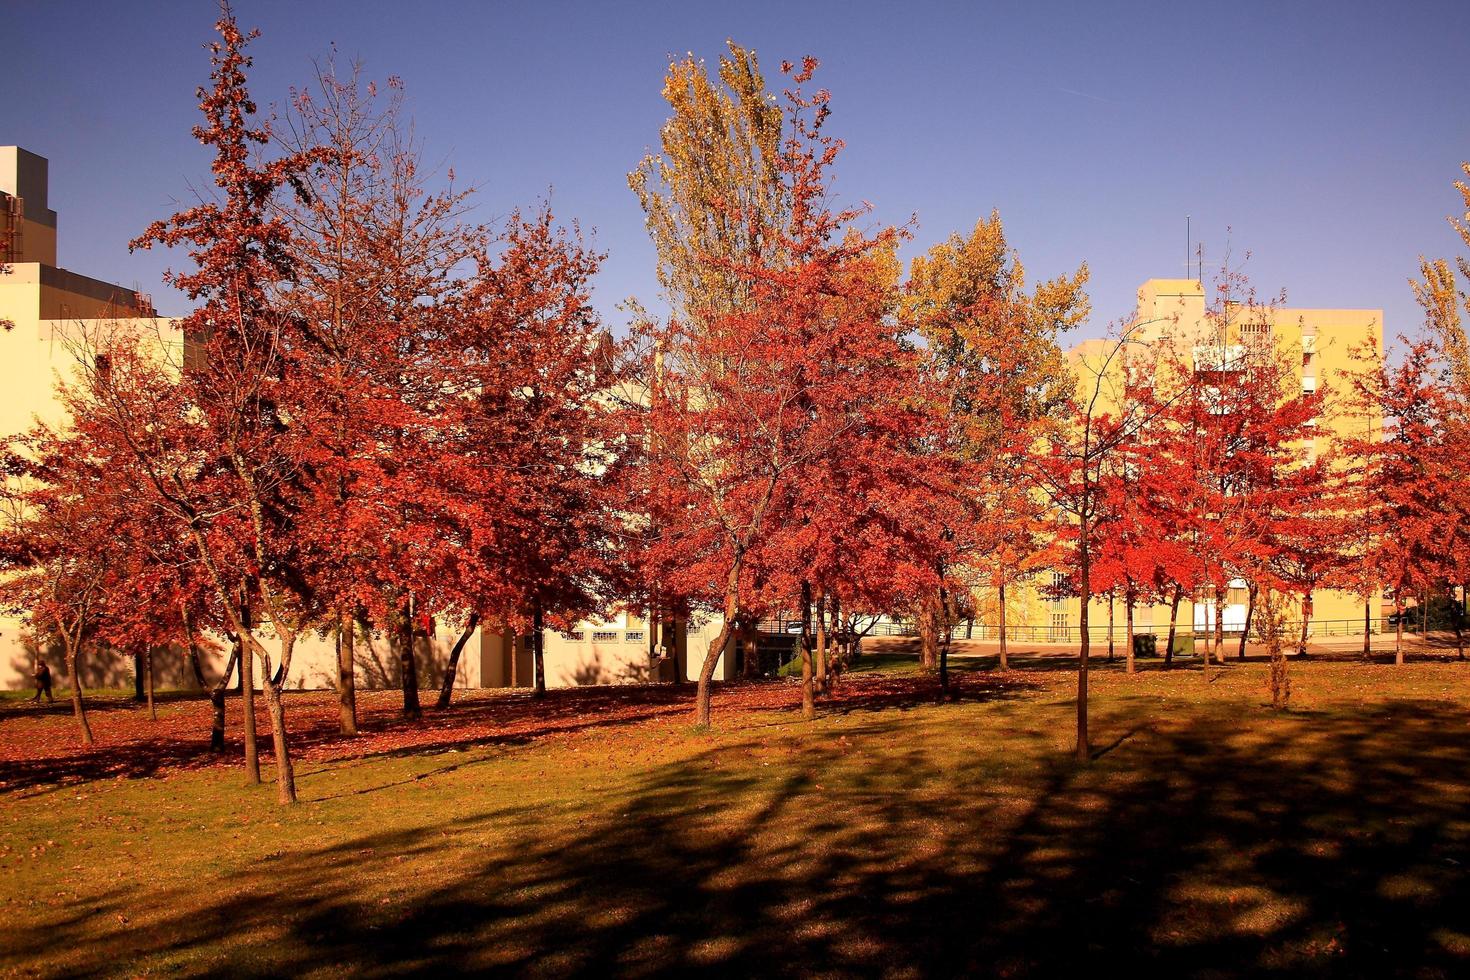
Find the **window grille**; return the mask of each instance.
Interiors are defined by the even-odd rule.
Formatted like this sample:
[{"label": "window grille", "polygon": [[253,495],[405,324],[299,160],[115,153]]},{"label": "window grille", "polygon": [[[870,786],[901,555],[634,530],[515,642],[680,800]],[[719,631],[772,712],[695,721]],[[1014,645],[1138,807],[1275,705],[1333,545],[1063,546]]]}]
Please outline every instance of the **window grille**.
[{"label": "window grille", "polygon": [[592,636],[593,642],[616,642],[619,638],[619,633],[616,631],[595,631]]}]

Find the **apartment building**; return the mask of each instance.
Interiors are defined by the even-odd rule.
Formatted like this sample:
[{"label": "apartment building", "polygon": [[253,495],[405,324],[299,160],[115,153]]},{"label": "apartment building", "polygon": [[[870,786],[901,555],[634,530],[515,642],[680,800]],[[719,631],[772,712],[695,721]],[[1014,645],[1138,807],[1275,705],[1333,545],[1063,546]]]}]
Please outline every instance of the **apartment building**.
[{"label": "apartment building", "polygon": [[[1383,343],[1383,312],[1375,309],[1327,309],[1280,307],[1267,304],[1226,304],[1214,311],[1209,310],[1203,284],[1197,279],[1150,279],[1141,284],[1129,342],[1120,355],[1114,339],[1083,341],[1069,352],[1069,361],[1080,385],[1099,383],[1102,410],[1115,412],[1123,397],[1124,365],[1131,351],[1145,351],[1166,339],[1199,370],[1227,369],[1235,351],[1262,335],[1271,337],[1282,354],[1291,359],[1302,392],[1328,388],[1341,396],[1348,388],[1348,373],[1363,368],[1362,355],[1376,351],[1380,357]],[[1055,598],[1061,573],[1047,572],[1021,587],[1007,590],[1007,622],[1026,625],[1025,640],[1077,642],[1081,603],[1074,597]],[[1362,599],[1339,590],[1325,589],[1313,593],[1313,635],[1361,629],[1365,611]],[[1302,447],[1308,458],[1333,440],[1373,434],[1381,422],[1343,409],[1341,398],[1315,422],[1317,435]],[[1225,630],[1239,632],[1246,624],[1248,583],[1232,580],[1222,611]],[[1181,607],[1178,622],[1182,630],[1212,628],[1216,617],[1213,597],[1201,596]],[[1135,630],[1156,633],[1168,629],[1170,605],[1139,605],[1135,610]],[[1089,609],[1089,628],[1095,642],[1106,642],[1110,610],[1107,596],[1095,597]],[[978,604],[985,624],[998,622],[997,596],[981,593]],[[1119,639],[1122,634],[1124,612],[1119,601],[1112,611]],[[1370,601],[1373,618],[1377,620],[1380,602]]]}]

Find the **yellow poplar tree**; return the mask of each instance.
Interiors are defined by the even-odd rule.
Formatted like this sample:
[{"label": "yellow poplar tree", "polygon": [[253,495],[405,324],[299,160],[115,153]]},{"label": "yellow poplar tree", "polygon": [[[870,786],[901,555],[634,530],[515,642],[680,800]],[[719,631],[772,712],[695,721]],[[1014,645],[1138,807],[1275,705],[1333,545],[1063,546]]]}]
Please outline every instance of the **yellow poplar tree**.
[{"label": "yellow poplar tree", "polygon": [[734,268],[768,258],[789,207],[789,189],[783,186],[779,170],[782,133],[781,110],[767,89],[754,52],[728,40],[728,55],[720,57],[717,79],[711,77],[704,62],[690,55],[669,65],[662,93],[672,112],[661,133],[661,153],[647,155],[627,179],[646,215],[646,224],[656,250],[659,281],[676,316],[698,311],[716,314],[743,306],[750,281]]},{"label": "yellow poplar tree", "polygon": [[[973,556],[968,569],[980,583],[995,588],[1003,611],[1007,586],[1033,573],[1044,560],[1046,535],[1038,533],[1044,521],[1041,505],[1024,482],[1019,457],[1029,452],[1072,393],[1072,377],[1057,341],[1060,333],[1083,322],[1091,310],[1085,287],[1090,274],[1085,262],[1072,274],[1041,282],[1028,292],[1024,266],[1008,243],[999,213],[978,220],[968,237],[956,233],[913,260],[904,313],[927,349],[927,378],[945,394],[949,441],[939,450],[956,458],[970,478],[966,487],[976,519],[969,525],[978,531],[966,548]],[[926,663],[934,644],[932,616],[922,616]],[[1004,614],[1002,610],[1002,667],[1005,653]]]},{"label": "yellow poplar tree", "polygon": [[[1410,280],[1418,301],[1426,313],[1426,320],[1450,366],[1457,390],[1470,394],[1470,348],[1458,309],[1464,303],[1470,310],[1470,298],[1458,288],[1458,282],[1449,262],[1444,259],[1427,260],[1421,257],[1421,280]],[[1464,209],[1463,217],[1448,219],[1466,246],[1470,248],[1470,184],[1460,179],[1453,184],[1461,196]],[[1460,275],[1466,282],[1470,282],[1470,258],[1462,256],[1455,259]],[[1462,172],[1470,179],[1470,163],[1461,163]]]}]

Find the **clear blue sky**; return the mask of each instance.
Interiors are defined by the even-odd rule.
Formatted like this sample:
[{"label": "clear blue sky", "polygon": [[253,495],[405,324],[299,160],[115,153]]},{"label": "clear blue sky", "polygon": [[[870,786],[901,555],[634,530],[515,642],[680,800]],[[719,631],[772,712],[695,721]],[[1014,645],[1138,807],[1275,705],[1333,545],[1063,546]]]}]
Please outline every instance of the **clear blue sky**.
[{"label": "clear blue sky", "polygon": [[[873,202],[881,221],[919,220],[910,254],[998,207],[1032,275],[1052,275],[1087,260],[1093,268],[1094,334],[1128,310],[1141,279],[1182,274],[1186,212],[1211,264],[1229,239],[1263,292],[1286,289],[1291,305],[1384,308],[1390,334],[1420,321],[1406,282],[1420,253],[1453,254],[1458,243],[1444,221],[1458,201],[1450,185],[1470,145],[1470,2],[990,3],[491,3],[238,0],[241,25],[261,28],[252,87],[260,103],[279,103],[335,42],[342,55],[364,58],[371,77],[402,76],[427,154],[478,186],[481,215],[490,219],[549,192],[560,217],[578,219],[610,254],[595,300],[615,326],[623,296],[655,297],[652,256],[625,174],[655,140],[666,111],[658,92],[668,55],[691,51],[713,61],[728,36],[757,49],[774,82],[780,60],[813,53],[834,96],[832,131],[849,142],[838,169],[841,195]],[[61,215],[63,266],[153,292],[164,313],[180,313],[185,304],[158,284],[165,255],[126,252],[125,242],[206,179],[207,158],[189,136],[216,10],[209,0],[151,4],[24,3],[0,2],[6,65],[0,81],[0,143],[17,143],[51,160],[52,205]]]}]

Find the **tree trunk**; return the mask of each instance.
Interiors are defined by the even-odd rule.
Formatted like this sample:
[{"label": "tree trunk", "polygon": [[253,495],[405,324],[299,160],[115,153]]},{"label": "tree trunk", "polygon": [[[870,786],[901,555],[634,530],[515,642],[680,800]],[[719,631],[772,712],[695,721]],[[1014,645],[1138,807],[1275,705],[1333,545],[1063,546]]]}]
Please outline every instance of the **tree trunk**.
[{"label": "tree trunk", "polygon": [[134,701],[141,704],[146,702],[144,655],[141,651],[135,651],[132,657],[134,670]]},{"label": "tree trunk", "polygon": [[934,596],[926,596],[922,602],[919,623],[921,643],[921,667],[927,670],[936,669],[938,664],[937,601]]},{"label": "tree trunk", "polygon": [[659,615],[656,599],[650,599],[646,618],[647,640],[647,661],[649,681],[657,680],[658,653],[658,629]]},{"label": "tree trunk", "polygon": [[83,685],[80,673],[81,649],[81,639],[79,634],[75,642],[65,637],[65,650],[68,670],[71,682],[71,698],[74,716],[78,725],[83,746],[90,746],[94,744],[94,739],[87,716],[83,695]]},{"label": "tree trunk", "polygon": [[1135,592],[1130,581],[1125,594],[1126,638],[1127,647],[1126,652],[1126,672],[1131,674],[1136,672],[1135,622],[1134,613],[1136,598]]},{"label": "tree trunk", "polygon": [[210,749],[211,753],[221,753],[225,751],[226,696],[229,678],[232,671],[238,669],[240,662],[240,651],[237,641],[232,648],[223,673],[209,693],[213,714]]},{"label": "tree trunk", "polygon": [[400,683],[402,694],[402,716],[409,720],[417,720],[421,718],[422,712],[418,694],[417,670],[415,647],[414,608],[412,595],[406,598],[402,610],[400,626],[399,651]]},{"label": "tree trunk", "polygon": [[1247,642],[1254,615],[1258,589],[1258,585],[1253,582],[1248,589],[1248,598],[1247,613],[1239,644],[1237,660],[1245,660]]},{"label": "tree trunk", "polygon": [[479,613],[471,613],[464,630],[452,649],[450,654],[436,705],[438,709],[445,709],[450,705],[454,683],[457,677],[458,663],[463,649],[479,624]]},{"label": "tree trunk", "polygon": [[940,624],[939,673],[941,697],[946,698],[949,693],[949,683],[948,658],[950,645],[951,619],[948,592],[942,585],[940,591],[940,611],[941,619]]},{"label": "tree trunk", "polygon": [[1223,650],[1223,614],[1224,600],[1226,596],[1226,590],[1218,587],[1215,592],[1215,626],[1214,651],[1217,663],[1224,665],[1226,660]]},{"label": "tree trunk", "polygon": [[1078,762],[1085,763],[1090,761],[1090,751],[1088,731],[1088,679],[1090,648],[1089,609],[1091,596],[1090,583],[1090,555],[1087,543],[1089,531],[1087,519],[1084,515],[1080,522],[1079,545],[1080,592],[1081,606],[1079,619],[1080,639],[1076,705],[1076,735],[1075,756]]},{"label": "tree trunk", "polygon": [[1395,651],[1395,665],[1404,665],[1403,636],[1403,625],[1405,617],[1405,608],[1401,596],[1402,590],[1396,590],[1394,603],[1396,624]]},{"label": "tree trunk", "polygon": [[188,614],[187,604],[181,604],[180,611],[183,636],[185,643],[185,657],[199,690],[204,691],[208,686],[203,671],[199,655],[198,647]]},{"label": "tree trunk", "polygon": [[1114,635],[1115,629],[1114,590],[1109,588],[1108,597],[1108,660],[1110,664],[1115,661],[1115,640]]},{"label": "tree trunk", "polygon": [[1177,616],[1184,589],[1182,585],[1176,583],[1171,605],[1170,623],[1164,659],[1164,668],[1169,669],[1173,662],[1173,648],[1175,644],[1177,627]]},{"label": "tree trunk", "polygon": [[1266,618],[1266,642],[1270,663],[1270,675],[1269,684],[1272,696],[1272,707],[1278,709],[1285,706],[1290,696],[1290,685],[1287,662],[1282,643],[1278,613],[1277,596],[1268,589],[1264,599],[1264,614]]},{"label": "tree trunk", "polygon": [[802,715],[805,720],[812,720],[815,716],[812,618],[812,595],[810,583],[803,579],[800,594],[802,623],[801,636],[801,669]]},{"label": "tree trunk", "polygon": [[759,651],[759,632],[758,621],[753,617],[748,617],[742,622],[743,666],[743,674],[745,678],[753,680],[759,678],[760,674]]},{"label": "tree trunk", "polygon": [[[697,684],[695,720],[696,727],[708,728],[711,722],[711,684],[716,665],[732,634],[735,616],[727,614],[720,632],[711,642],[702,665]],[[727,604],[727,613],[731,604]]]},{"label": "tree trunk", "polygon": [[818,590],[815,601],[816,628],[815,649],[815,693],[821,695],[826,694],[828,689],[828,658],[827,653],[828,633],[826,623],[827,607],[825,590]]},{"label": "tree trunk", "polygon": [[358,733],[355,694],[355,637],[356,629],[354,617],[350,612],[341,612],[338,616],[337,641],[337,658],[339,705],[339,732],[345,736],[354,736]]},{"label": "tree trunk", "polygon": [[1201,658],[1203,677],[1207,688],[1210,682],[1210,662],[1212,653],[1211,649],[1215,630],[1209,620],[1209,613],[1207,604],[1205,627],[1203,631],[1205,641],[1203,654]]},{"label": "tree trunk", "polygon": [[261,782],[255,709],[254,674],[254,641],[249,632],[250,621],[246,615],[245,620],[246,632],[240,636],[241,652],[240,675],[243,717],[242,726],[245,754],[246,783],[257,784]]},{"label": "tree trunk", "polygon": [[830,634],[828,640],[833,652],[828,667],[828,680],[829,686],[835,687],[848,661],[848,653],[842,623],[839,595],[835,590],[829,596],[829,608]]},{"label": "tree trunk", "polygon": [[507,619],[502,627],[506,645],[509,651],[510,685],[512,689],[520,687],[522,678],[520,677],[518,651],[519,637]]},{"label": "tree trunk", "polygon": [[1465,660],[1463,633],[1464,618],[1465,614],[1463,596],[1469,590],[1462,587],[1461,600],[1456,600],[1452,585],[1449,589],[1449,595],[1454,611],[1453,617],[1457,654],[1458,660]]},{"label": "tree trunk", "polygon": [[539,698],[544,697],[547,692],[544,659],[544,632],[543,609],[541,603],[538,599],[533,608],[533,634],[531,638],[532,642],[534,687],[533,696]]},{"label": "tree trunk", "polygon": [[156,706],[154,696],[153,650],[151,646],[146,647],[143,655],[146,678],[146,702],[151,721],[157,722]]},{"label": "tree trunk", "polygon": [[1371,597],[1365,598],[1364,607],[1364,632],[1363,649],[1362,654],[1364,659],[1371,658],[1371,624],[1370,620],[1371,610]]},{"label": "tree trunk", "polygon": [[[297,802],[294,780],[294,769],[288,746],[282,691],[286,669],[291,659],[295,636],[285,632],[280,637],[282,648],[281,681],[263,684],[271,726],[276,767],[278,803],[293,804]],[[269,656],[262,656],[262,662],[266,675],[270,674]]]},{"label": "tree trunk", "polygon": [[[687,620],[680,620],[671,614],[660,623],[661,647],[665,655],[669,657],[673,665],[671,673],[671,685],[681,685],[688,682]],[[678,648],[680,628],[685,629],[684,638],[686,647],[682,661]]]},{"label": "tree trunk", "polygon": [[1298,645],[1298,656],[1304,659],[1307,655],[1307,644],[1309,633],[1309,627],[1313,609],[1312,595],[1310,589],[1304,593],[1302,601],[1302,622]]},{"label": "tree trunk", "polygon": [[1006,587],[1003,582],[999,587],[999,621],[1000,631],[999,666],[1001,670],[1008,670],[1007,616],[1006,603]]}]

